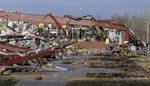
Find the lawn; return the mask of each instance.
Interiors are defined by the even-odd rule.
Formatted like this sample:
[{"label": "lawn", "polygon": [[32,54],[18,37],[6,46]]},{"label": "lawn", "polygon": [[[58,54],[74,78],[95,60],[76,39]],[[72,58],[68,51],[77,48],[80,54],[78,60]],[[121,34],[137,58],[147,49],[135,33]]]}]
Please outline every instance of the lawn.
[{"label": "lawn", "polygon": [[99,79],[83,79],[79,80],[81,79],[76,80],[72,80],[68,81],[66,86],[150,86],[150,80],[144,79],[112,79],[108,78],[102,79],[103,78]]},{"label": "lawn", "polygon": [[0,86],[13,86],[19,81],[17,80],[16,79],[12,77],[0,76]]}]

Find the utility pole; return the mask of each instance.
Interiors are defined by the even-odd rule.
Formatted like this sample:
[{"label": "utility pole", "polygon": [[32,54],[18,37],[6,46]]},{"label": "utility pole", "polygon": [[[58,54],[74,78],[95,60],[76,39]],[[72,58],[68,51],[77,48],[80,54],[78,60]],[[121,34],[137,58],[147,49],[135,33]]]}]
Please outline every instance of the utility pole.
[{"label": "utility pole", "polygon": [[149,54],[149,47],[150,49],[149,44],[149,21],[147,21],[147,49]]}]

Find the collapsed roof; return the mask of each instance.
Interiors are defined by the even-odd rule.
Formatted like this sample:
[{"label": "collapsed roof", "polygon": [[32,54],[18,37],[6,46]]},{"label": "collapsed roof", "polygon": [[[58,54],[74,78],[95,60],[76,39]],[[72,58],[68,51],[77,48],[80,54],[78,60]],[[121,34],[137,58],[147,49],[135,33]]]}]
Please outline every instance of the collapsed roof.
[{"label": "collapsed roof", "polygon": [[[111,28],[123,30],[128,30],[126,26],[116,21],[110,20],[93,20],[85,19],[77,21],[73,19],[69,19],[67,20],[66,18],[57,16],[54,16],[58,22],[62,25],[64,25],[68,23],[72,25],[78,25],[93,26],[99,26]],[[0,11],[0,18],[5,18],[9,20],[20,21],[29,22],[35,24],[41,23],[42,22],[46,24],[50,23],[55,24],[55,23],[51,17],[46,17],[43,21],[43,17],[44,19],[45,15],[27,14],[26,13],[12,12]]]},{"label": "collapsed roof", "polygon": [[[122,24],[117,21],[109,20],[97,20],[92,18],[90,19],[84,18],[87,16],[79,17],[68,16],[62,17],[54,16],[50,13],[46,15],[42,15],[28,14],[24,13],[12,12],[0,11],[0,19],[1,19],[7,22],[10,20],[12,21],[16,21],[21,22],[19,21],[28,22],[34,24],[44,23],[47,24],[52,24],[56,25],[59,29],[63,29],[62,26],[65,25],[83,26],[98,27],[102,27],[110,29],[115,29],[119,30],[122,34],[122,36],[123,42],[128,41],[136,41],[142,46],[144,45],[142,41],[136,36],[132,33],[128,27]],[[40,58],[51,55],[53,55],[58,52],[56,52],[57,48],[61,48],[62,46],[57,46],[53,48],[51,48],[47,47],[47,48],[42,50],[38,52],[34,50],[32,52],[32,49],[30,50],[18,47],[19,46],[12,46],[0,44],[1,49],[0,50],[2,54],[2,57],[6,57],[6,58],[1,60],[0,63],[0,65],[11,65],[15,64],[22,63],[29,60]],[[18,37],[17,35],[13,36],[9,36],[5,35],[7,36],[0,36],[0,38],[8,38],[15,37],[13,38],[19,37],[20,39],[20,34]],[[19,54],[16,53],[20,52],[20,51],[26,53],[28,54],[24,56],[17,55]],[[85,44],[85,43],[83,44],[87,46],[83,46],[83,48],[88,46],[89,48],[90,43]],[[66,46],[71,44],[73,43],[63,43],[65,44],[64,46]],[[92,47],[96,47],[98,46],[94,46],[99,44],[95,43]],[[99,45],[98,47],[100,47]],[[22,39],[22,36],[21,37]]]},{"label": "collapsed roof", "polygon": [[60,26],[68,24],[73,25],[89,26],[102,27],[108,28],[111,29],[117,29],[121,31],[122,31],[123,35],[122,34],[123,38],[124,41],[128,41],[132,40],[134,41],[138,41],[140,45],[144,46],[143,42],[136,36],[134,35],[136,34],[132,33],[126,25],[120,23],[120,22],[112,20],[97,20],[83,19],[77,20],[72,18],[64,17],[54,16],[50,13],[47,15],[41,15],[31,14],[16,12],[12,12],[0,11],[0,18],[7,19],[5,20],[21,21],[28,22],[33,24],[37,24],[41,23],[50,24],[48,23],[56,25],[58,25],[56,26],[63,28]]}]

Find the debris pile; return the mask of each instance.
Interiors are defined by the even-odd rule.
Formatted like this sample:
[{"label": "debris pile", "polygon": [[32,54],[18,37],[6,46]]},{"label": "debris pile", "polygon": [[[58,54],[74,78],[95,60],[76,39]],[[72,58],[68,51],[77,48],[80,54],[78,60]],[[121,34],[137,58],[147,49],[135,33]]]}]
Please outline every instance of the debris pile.
[{"label": "debris pile", "polygon": [[[14,12],[0,11],[0,64],[2,71],[10,70],[14,72],[22,71],[23,72],[33,71],[43,69],[48,70],[57,69],[63,71],[68,69],[60,67],[50,65],[49,63],[54,60],[57,61],[62,61],[65,59],[64,63],[73,63],[69,60],[68,56],[77,55],[91,55],[108,56],[119,55],[132,56],[140,54],[141,55],[143,51],[144,47],[144,42],[134,35],[134,33],[126,26],[116,21],[108,20],[96,20],[93,16],[89,15],[80,17],[70,16],[72,15],[66,15],[63,17],[59,17],[53,16],[50,12],[46,15],[37,15]],[[114,62],[110,62],[110,65],[115,63]],[[105,65],[105,62],[100,62]],[[135,51],[135,54],[131,53]]]}]

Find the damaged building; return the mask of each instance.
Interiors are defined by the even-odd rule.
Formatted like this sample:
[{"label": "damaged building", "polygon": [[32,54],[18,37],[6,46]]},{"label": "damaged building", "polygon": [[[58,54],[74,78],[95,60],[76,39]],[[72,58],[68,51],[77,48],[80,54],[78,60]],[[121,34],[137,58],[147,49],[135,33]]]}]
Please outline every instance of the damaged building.
[{"label": "damaged building", "polygon": [[[32,64],[37,63],[41,65],[46,64],[49,58],[54,58],[58,57],[60,60],[62,59],[61,54],[66,54],[75,53],[77,54],[82,52],[82,54],[84,50],[91,50],[95,55],[97,51],[97,55],[101,55],[106,51],[110,52],[112,56],[115,52],[117,52],[123,49],[124,51],[127,47],[128,48],[127,52],[131,51],[136,52],[135,54],[137,55],[137,52],[141,53],[145,47],[145,43],[138,38],[132,31],[130,28],[125,25],[120,23],[121,22],[110,20],[98,20],[94,18],[94,17],[90,15],[79,17],[72,16],[70,15],[66,15],[63,17],[53,16],[50,12],[46,15],[26,14],[27,13],[12,12],[0,11],[0,66],[24,65],[28,63]],[[95,52],[94,49],[98,49]]]}]

